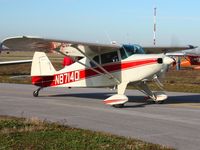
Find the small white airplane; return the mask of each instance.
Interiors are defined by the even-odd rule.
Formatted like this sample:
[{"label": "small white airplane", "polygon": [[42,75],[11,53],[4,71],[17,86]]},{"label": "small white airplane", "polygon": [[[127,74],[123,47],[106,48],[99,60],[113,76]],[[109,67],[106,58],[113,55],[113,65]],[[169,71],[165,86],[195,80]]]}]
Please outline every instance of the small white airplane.
[{"label": "small white airplane", "polygon": [[[173,51],[191,49],[191,47],[142,47],[138,45],[123,45],[103,44],[79,42],[63,40],[46,39],[31,37],[22,37],[17,37],[5,39],[2,43],[8,48],[17,50],[38,51],[34,53],[31,70],[32,84],[40,87],[35,91],[33,92],[33,96],[37,97],[41,89],[47,87],[117,87],[117,93],[104,100],[104,103],[116,107],[123,107],[126,102],[128,102],[128,97],[124,95],[127,85],[131,82],[142,92],[146,95],[153,101],[159,103],[167,99],[168,96],[163,92],[154,92],[150,90],[147,84],[147,81],[152,80],[156,82],[158,86],[162,89],[162,85],[157,78],[162,74],[163,74],[170,64],[175,60],[165,55],[166,50]],[[82,57],[80,60],[76,59],[76,62],[58,71],[57,72],[44,52],[51,51],[53,50],[59,52],[65,56]],[[154,54],[159,53],[161,54]]]}]

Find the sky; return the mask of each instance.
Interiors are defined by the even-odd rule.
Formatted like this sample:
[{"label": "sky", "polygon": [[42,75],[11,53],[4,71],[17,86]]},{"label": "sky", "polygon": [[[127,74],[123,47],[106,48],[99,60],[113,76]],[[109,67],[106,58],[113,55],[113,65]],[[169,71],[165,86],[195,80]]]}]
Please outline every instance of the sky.
[{"label": "sky", "polygon": [[143,46],[147,46],[153,45],[153,8],[157,6],[157,43],[158,46],[164,45],[171,46],[181,46],[191,44],[200,46],[200,0],[120,0],[0,0],[0,41],[8,37],[25,35],[56,39],[71,40],[86,42],[111,43],[109,42],[114,41],[121,44],[128,43],[139,44]]}]

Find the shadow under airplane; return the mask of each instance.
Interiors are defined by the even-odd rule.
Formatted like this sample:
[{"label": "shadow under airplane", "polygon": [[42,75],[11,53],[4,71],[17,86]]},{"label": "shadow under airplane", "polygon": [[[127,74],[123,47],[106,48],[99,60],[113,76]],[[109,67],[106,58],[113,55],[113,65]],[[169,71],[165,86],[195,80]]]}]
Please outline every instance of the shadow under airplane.
[{"label": "shadow under airplane", "polygon": [[[109,96],[113,94],[112,92],[106,92],[108,93],[102,92],[104,93],[75,93],[52,95],[40,96],[43,97],[47,97],[45,96],[52,97],[72,97],[83,98],[84,101],[84,98],[94,99],[97,100],[101,100],[101,101],[105,99]],[[200,103],[200,94],[193,94],[191,95],[187,95],[169,96],[167,100],[162,104],[159,105],[171,104],[188,103]],[[146,96],[132,96],[128,95],[129,101],[128,100],[129,105],[125,106],[127,105],[124,106],[125,108],[130,107],[143,107],[147,105],[151,105],[155,103],[151,101],[149,101],[144,98]],[[131,104],[135,103],[134,104],[134,105]]]}]

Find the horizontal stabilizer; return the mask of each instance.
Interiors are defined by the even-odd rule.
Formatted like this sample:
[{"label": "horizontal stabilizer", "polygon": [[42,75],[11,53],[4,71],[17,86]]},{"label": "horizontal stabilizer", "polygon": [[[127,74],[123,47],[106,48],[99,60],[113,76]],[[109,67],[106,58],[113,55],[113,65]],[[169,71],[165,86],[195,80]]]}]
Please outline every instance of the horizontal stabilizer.
[{"label": "horizontal stabilizer", "polygon": [[15,61],[8,61],[0,62],[0,66],[7,65],[21,64],[31,63],[33,61],[31,60],[17,60]]}]

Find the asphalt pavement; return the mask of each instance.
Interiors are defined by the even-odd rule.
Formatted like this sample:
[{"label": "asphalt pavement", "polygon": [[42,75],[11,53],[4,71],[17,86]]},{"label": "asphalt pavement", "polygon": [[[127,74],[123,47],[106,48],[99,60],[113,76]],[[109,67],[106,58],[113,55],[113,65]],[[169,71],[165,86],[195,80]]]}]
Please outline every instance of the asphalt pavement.
[{"label": "asphalt pavement", "polygon": [[127,90],[125,94],[129,97],[129,101],[124,108],[115,108],[105,105],[102,101],[116,92],[105,88],[74,88],[70,89],[66,88],[48,88],[41,90],[39,97],[33,97],[32,92],[37,88],[31,85],[13,84],[8,84],[0,83],[0,115],[9,115],[23,117],[37,117],[40,119],[45,119],[51,121],[56,121],[67,124],[74,127],[106,132],[118,135],[135,138],[180,149],[200,150],[200,93],[192,94],[194,93],[188,93],[168,92],[169,98],[164,104],[153,104],[146,101],[143,94],[135,90]]}]

